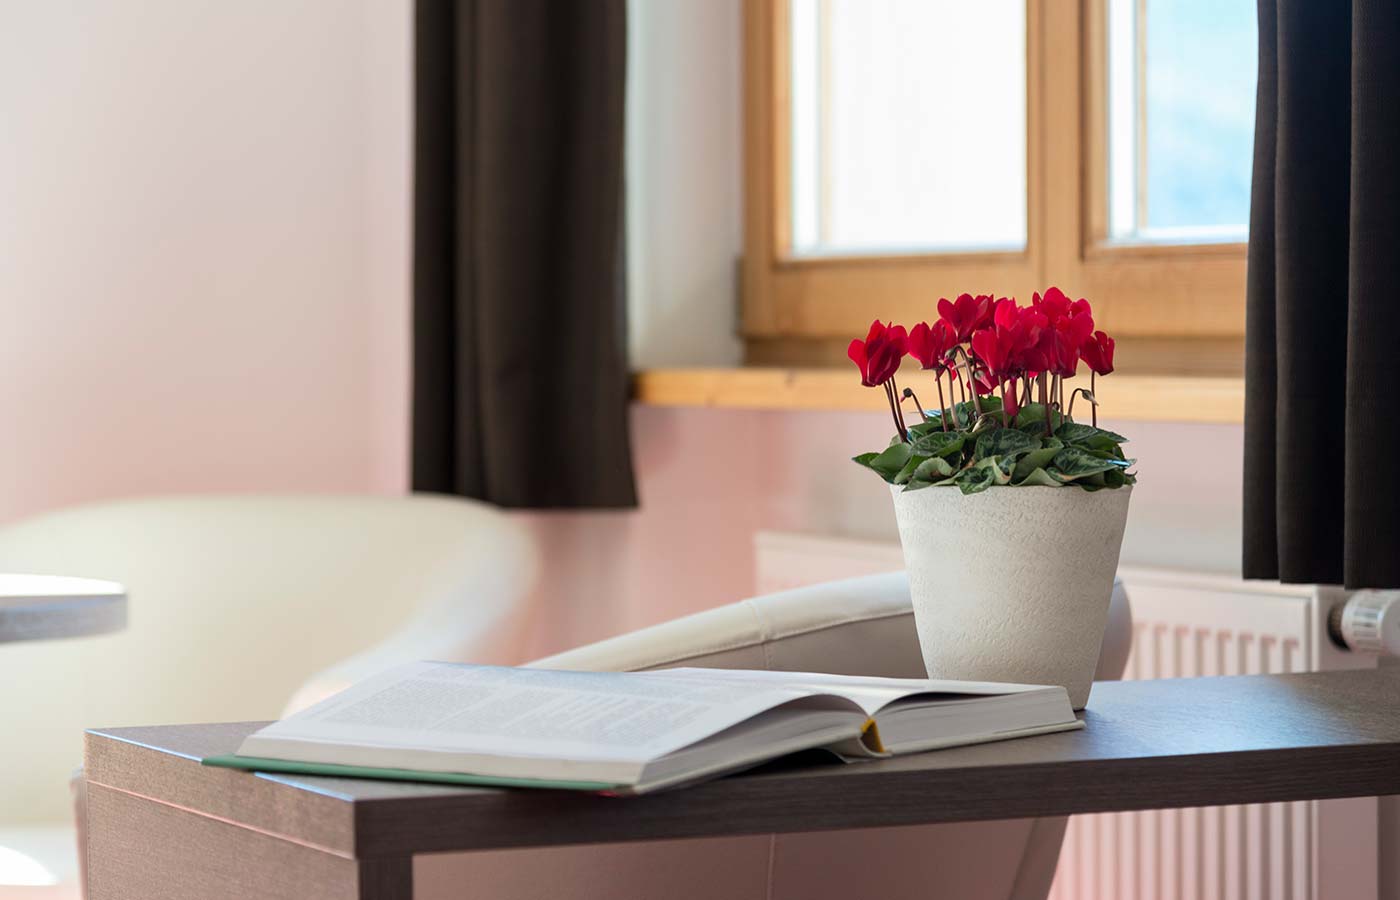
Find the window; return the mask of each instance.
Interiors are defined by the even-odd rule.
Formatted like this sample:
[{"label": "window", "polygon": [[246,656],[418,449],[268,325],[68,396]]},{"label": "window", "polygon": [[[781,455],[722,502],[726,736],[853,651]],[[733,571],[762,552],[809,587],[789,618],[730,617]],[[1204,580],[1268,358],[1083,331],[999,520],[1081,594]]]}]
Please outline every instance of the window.
[{"label": "window", "polygon": [[1204,358],[1210,371],[1237,370],[1241,357],[1256,49],[1253,0],[980,0],[745,0],[746,239],[743,272],[743,329],[754,362],[834,361],[847,340],[877,316],[915,322],[930,317],[934,299],[968,290],[1021,296],[1052,283],[1093,300],[1105,327],[1154,347],[1145,367],[1189,372]]},{"label": "window", "polygon": [[[866,0],[791,0],[791,179],[792,254],[798,256],[949,252],[984,249],[1022,250],[1026,243],[1026,89],[1024,0],[992,0],[972,5],[961,0],[884,0],[875,16]],[[982,72],[978,91],[945,90],[972,70]],[[995,66],[985,66],[985,53],[995,47],[1012,47]]]},{"label": "window", "polygon": [[1107,0],[1108,238],[1122,242],[1206,243],[1215,241],[1240,242],[1246,238],[1249,208],[1257,45],[1254,0],[1182,0],[1149,4],[1142,0]]}]

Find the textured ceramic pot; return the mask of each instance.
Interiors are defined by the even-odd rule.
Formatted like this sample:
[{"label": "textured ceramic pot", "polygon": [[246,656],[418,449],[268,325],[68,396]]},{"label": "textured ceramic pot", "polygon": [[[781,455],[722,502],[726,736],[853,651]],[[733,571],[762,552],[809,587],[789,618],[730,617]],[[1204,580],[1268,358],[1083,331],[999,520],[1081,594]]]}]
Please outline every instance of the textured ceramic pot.
[{"label": "textured ceramic pot", "polygon": [[1088,492],[1079,488],[1038,487],[994,487],[969,496],[950,486],[906,492],[896,487],[893,495],[919,637],[928,675],[935,678],[1065,685],[1075,710],[1086,705],[1105,629],[1132,487]]}]

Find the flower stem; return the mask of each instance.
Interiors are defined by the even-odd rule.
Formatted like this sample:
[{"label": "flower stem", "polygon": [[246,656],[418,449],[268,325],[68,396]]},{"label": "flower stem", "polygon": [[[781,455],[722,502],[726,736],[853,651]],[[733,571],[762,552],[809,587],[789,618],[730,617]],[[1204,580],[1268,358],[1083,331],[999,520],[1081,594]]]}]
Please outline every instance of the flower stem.
[{"label": "flower stem", "polygon": [[944,402],[944,394],[942,386],[942,377],[941,372],[935,372],[935,381],[937,386],[940,404],[940,410],[939,417],[944,433],[948,430],[947,420],[948,410]]},{"label": "flower stem", "polygon": [[980,419],[982,415],[982,410],[975,383],[971,357],[962,346],[956,346],[952,352],[961,354],[966,373],[968,389],[971,393],[973,405],[976,412],[976,418]]},{"label": "flower stem", "polygon": [[[1009,426],[1008,418],[1006,396],[1007,396],[1006,385],[1006,381],[1002,380],[1000,384],[1002,399],[1002,422],[1004,428]],[[1015,389],[1014,379],[1012,380],[1013,388],[1013,397]]]},{"label": "flower stem", "polygon": [[1096,411],[1097,401],[1091,390],[1086,388],[1081,387],[1075,389],[1071,392],[1069,404],[1069,414],[1072,419],[1073,405],[1077,396],[1082,394],[1086,397],[1086,401],[1091,403],[1091,406],[1094,410],[1094,419],[1096,428]]},{"label": "flower stem", "polygon": [[[1093,427],[1097,428],[1097,402],[1091,403],[1091,419]],[[1096,372],[1091,369],[1090,391],[1096,402],[1095,380]]]},{"label": "flower stem", "polygon": [[901,441],[908,442],[907,432],[899,416],[891,379],[883,384],[896,429]]},{"label": "flower stem", "polygon": [[1043,408],[1045,416],[1045,433],[1046,437],[1050,437],[1052,433],[1047,383],[1048,379],[1047,373],[1042,371],[1038,376],[1037,380],[1039,395],[1039,401]]},{"label": "flower stem", "polygon": [[900,432],[904,440],[908,441],[907,430],[903,413],[902,405],[899,399],[900,395],[899,389],[893,375],[891,375],[890,382],[892,394],[895,399],[895,407],[897,415]]},{"label": "flower stem", "polygon": [[923,421],[927,422],[929,418],[926,413],[921,403],[911,388],[905,387],[902,392],[902,398],[906,398],[913,399],[920,415]]}]

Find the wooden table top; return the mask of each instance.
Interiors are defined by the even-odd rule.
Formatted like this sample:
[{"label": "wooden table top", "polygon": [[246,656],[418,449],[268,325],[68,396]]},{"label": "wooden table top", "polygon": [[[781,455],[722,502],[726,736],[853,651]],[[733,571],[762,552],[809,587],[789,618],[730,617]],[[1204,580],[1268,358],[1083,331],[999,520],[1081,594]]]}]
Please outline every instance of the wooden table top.
[{"label": "wooden table top", "polygon": [[28,640],[52,639],[102,634],[117,631],[125,627],[127,597],[123,586],[112,581],[63,576],[0,573],[0,643]]},{"label": "wooden table top", "polygon": [[1096,683],[1082,730],[849,765],[788,763],[676,791],[625,799],[550,791],[484,789],[347,779],[256,774],[198,765],[201,756],[233,752],[243,737],[264,723],[161,726],[94,730],[87,733],[86,771],[89,781],[212,816],[344,856],[364,859],[459,850],[900,825],[1142,809],[1285,801],[1400,793],[1400,668],[1272,676],[1251,676]]}]

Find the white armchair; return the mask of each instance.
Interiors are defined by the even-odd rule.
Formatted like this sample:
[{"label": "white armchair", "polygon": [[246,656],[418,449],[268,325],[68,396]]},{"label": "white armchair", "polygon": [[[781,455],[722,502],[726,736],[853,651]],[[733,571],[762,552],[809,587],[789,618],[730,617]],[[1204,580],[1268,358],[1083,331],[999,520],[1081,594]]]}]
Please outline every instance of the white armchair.
[{"label": "white armchair", "polygon": [[72,823],[68,776],[81,759],[83,728],[110,725],[274,718],[300,683],[335,684],[360,678],[364,652],[373,649],[374,664],[426,657],[517,661],[514,630],[537,567],[533,541],[521,524],[486,504],[439,496],[250,495],[161,497],[86,505],[53,512],[0,528],[0,571],[85,575],[120,581],[130,592],[128,629],[106,637],[0,646],[0,682],[7,697],[30,699],[6,705],[6,730],[21,737],[0,748],[0,848],[6,845],[4,830]]},{"label": "white armchair", "polygon": [[[1066,823],[1063,817],[942,825],[435,855],[415,862],[415,898],[422,900],[474,897],[628,900],[663,896],[671,900],[724,897],[730,900],[803,900],[816,897],[953,898],[960,900],[1043,900],[1051,886]],[[924,670],[903,572],[833,582],[741,601],[537,661],[535,666],[584,670],[638,670],[684,665],[923,677]],[[1121,678],[1132,635],[1126,591],[1118,583],[1097,674],[1099,680]]]}]

